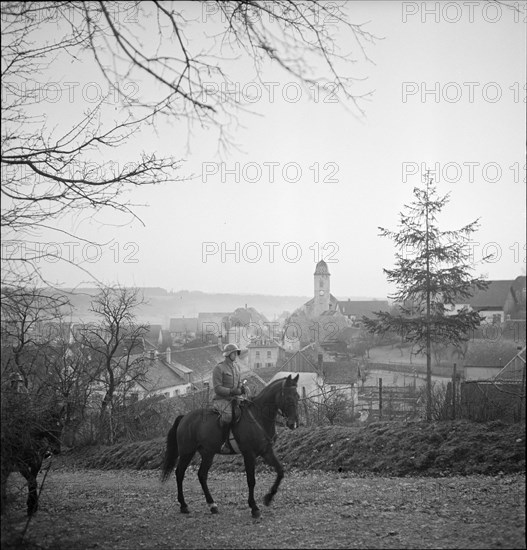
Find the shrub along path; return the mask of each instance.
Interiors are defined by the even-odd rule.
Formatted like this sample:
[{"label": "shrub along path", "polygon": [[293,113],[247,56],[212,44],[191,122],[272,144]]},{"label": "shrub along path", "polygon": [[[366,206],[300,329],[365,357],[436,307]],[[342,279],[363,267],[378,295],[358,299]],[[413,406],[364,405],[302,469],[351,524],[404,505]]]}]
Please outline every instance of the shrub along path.
[{"label": "shrub along path", "polygon": [[[525,472],[525,424],[508,425],[498,421],[483,424],[462,421],[427,424],[423,422],[376,422],[364,427],[331,426],[312,428],[300,428],[294,431],[281,429],[275,447],[276,454],[287,468],[291,468],[397,476],[419,475],[432,476],[512,473]],[[110,469],[128,468],[135,469],[158,469],[162,461],[165,445],[164,437],[149,441],[123,443],[109,447],[88,447],[64,457],[68,461],[87,468]],[[212,468],[224,471],[243,471],[243,461],[241,457],[217,457]]]}]

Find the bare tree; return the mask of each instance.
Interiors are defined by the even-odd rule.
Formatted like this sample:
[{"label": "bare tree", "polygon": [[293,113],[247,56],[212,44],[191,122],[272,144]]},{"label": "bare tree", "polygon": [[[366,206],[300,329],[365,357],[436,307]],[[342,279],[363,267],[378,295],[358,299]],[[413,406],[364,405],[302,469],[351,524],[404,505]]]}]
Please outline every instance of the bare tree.
[{"label": "bare tree", "polygon": [[71,341],[70,323],[63,323],[67,326],[59,326],[59,335],[48,342],[44,359],[44,367],[45,377],[42,384],[47,387],[47,393],[54,395],[64,404],[64,421],[65,435],[70,445],[74,444],[78,430],[86,418],[86,414],[94,397],[96,380],[99,373],[99,365],[94,359],[88,348],[77,342]]},{"label": "bare tree", "polygon": [[113,442],[114,434],[113,412],[119,401],[134,384],[144,378],[148,365],[143,356],[143,337],[148,331],[148,326],[135,323],[135,310],[142,302],[139,289],[117,287],[102,287],[98,296],[93,300],[91,309],[99,318],[101,322],[85,326],[77,338],[79,342],[90,352],[97,369],[97,374],[94,379],[102,394],[102,398],[99,418],[100,435],[105,441]]},{"label": "bare tree", "polygon": [[[66,259],[51,248],[43,248],[38,236],[45,230],[62,231],[55,222],[69,213],[97,212],[110,209],[135,218],[134,205],[124,196],[127,190],[139,186],[178,180],[181,155],[159,156],[148,150],[133,155],[121,166],[115,164],[115,151],[147,133],[155,130],[160,119],[178,125],[180,132],[190,137],[193,126],[217,131],[222,151],[233,147],[237,115],[248,108],[240,94],[225,93],[224,85],[233,85],[228,63],[236,58],[252,60],[257,80],[269,63],[281,67],[287,75],[305,87],[329,86],[333,94],[362,115],[361,101],[371,94],[357,95],[350,88],[357,82],[346,70],[355,60],[354,49],[368,61],[365,45],[376,40],[361,24],[351,23],[341,2],[243,1],[191,3],[163,2],[3,2],[1,6],[2,30],[2,182],[3,282],[40,276],[40,258]],[[81,64],[86,74],[96,74],[95,90],[105,89],[90,106],[68,116],[51,107],[58,94],[79,97],[78,82],[69,82],[57,71],[57,67],[77,68]],[[355,40],[349,51],[340,51],[336,42],[337,29]],[[90,242],[78,232],[65,236]]]},{"label": "bare tree", "polygon": [[351,413],[352,405],[351,398],[344,394],[343,390],[329,385],[324,374],[321,379],[317,379],[316,385],[317,389],[316,399],[314,395],[311,400],[313,405],[318,411],[318,416],[324,418],[331,426],[342,420]]},{"label": "bare tree", "polygon": [[37,393],[42,389],[45,376],[44,364],[46,355],[45,351],[49,346],[49,325],[60,320],[62,316],[62,310],[68,307],[68,301],[63,295],[49,290],[32,287],[18,287],[2,286],[1,293],[2,345],[3,349],[2,374],[16,373],[21,376],[26,389]]},{"label": "bare tree", "polygon": [[1,377],[3,386],[9,387],[12,391],[25,393],[32,407],[46,407],[49,402],[58,401],[63,408],[62,425],[71,435],[84,417],[93,387],[94,378],[97,373],[94,362],[88,354],[88,350],[78,343],[70,342],[71,323],[64,321],[70,309],[67,299],[62,295],[48,289],[2,287],[2,360]]}]

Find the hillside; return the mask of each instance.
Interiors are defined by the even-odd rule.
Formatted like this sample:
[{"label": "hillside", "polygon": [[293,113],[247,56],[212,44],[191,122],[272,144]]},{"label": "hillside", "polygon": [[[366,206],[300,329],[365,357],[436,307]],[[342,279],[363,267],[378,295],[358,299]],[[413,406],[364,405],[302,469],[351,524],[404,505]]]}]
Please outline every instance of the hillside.
[{"label": "hillside", "polygon": [[[145,304],[138,309],[138,317],[140,321],[167,326],[171,317],[183,316],[188,317],[195,317],[201,312],[233,312],[236,308],[245,307],[252,307],[264,315],[271,321],[285,311],[293,311],[309,300],[309,296],[285,296],[258,294],[225,294],[183,290],[171,293],[161,288],[149,288],[143,289]],[[73,318],[87,321],[94,320],[93,314],[89,311],[91,298],[98,292],[95,288],[77,288],[67,293],[75,310]]]}]

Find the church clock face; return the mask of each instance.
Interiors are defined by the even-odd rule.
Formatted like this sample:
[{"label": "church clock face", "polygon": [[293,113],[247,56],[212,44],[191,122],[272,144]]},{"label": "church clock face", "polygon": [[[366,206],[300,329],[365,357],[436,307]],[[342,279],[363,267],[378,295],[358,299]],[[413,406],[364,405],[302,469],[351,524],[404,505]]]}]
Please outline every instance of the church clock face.
[{"label": "church clock face", "polygon": [[319,293],[320,296],[324,296],[324,290],[320,290]]}]

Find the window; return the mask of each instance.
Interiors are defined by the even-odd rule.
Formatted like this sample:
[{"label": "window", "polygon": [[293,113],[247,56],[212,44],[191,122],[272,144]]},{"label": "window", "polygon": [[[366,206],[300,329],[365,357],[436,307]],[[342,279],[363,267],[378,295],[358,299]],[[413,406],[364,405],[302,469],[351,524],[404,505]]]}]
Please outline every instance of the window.
[{"label": "window", "polygon": [[259,359],[260,357],[260,352],[258,351],[256,351],[256,359]]},{"label": "window", "polygon": [[274,365],[272,364],[274,363],[268,362],[266,363],[266,367],[271,367]]},{"label": "window", "polygon": [[210,386],[209,382],[203,382],[204,389],[208,389],[207,390],[211,387]]},{"label": "window", "polygon": [[261,367],[261,363],[257,362],[256,364],[256,368],[260,368]]},{"label": "window", "polygon": [[267,358],[270,359],[272,354],[273,353],[269,350],[268,352],[267,350]]}]

